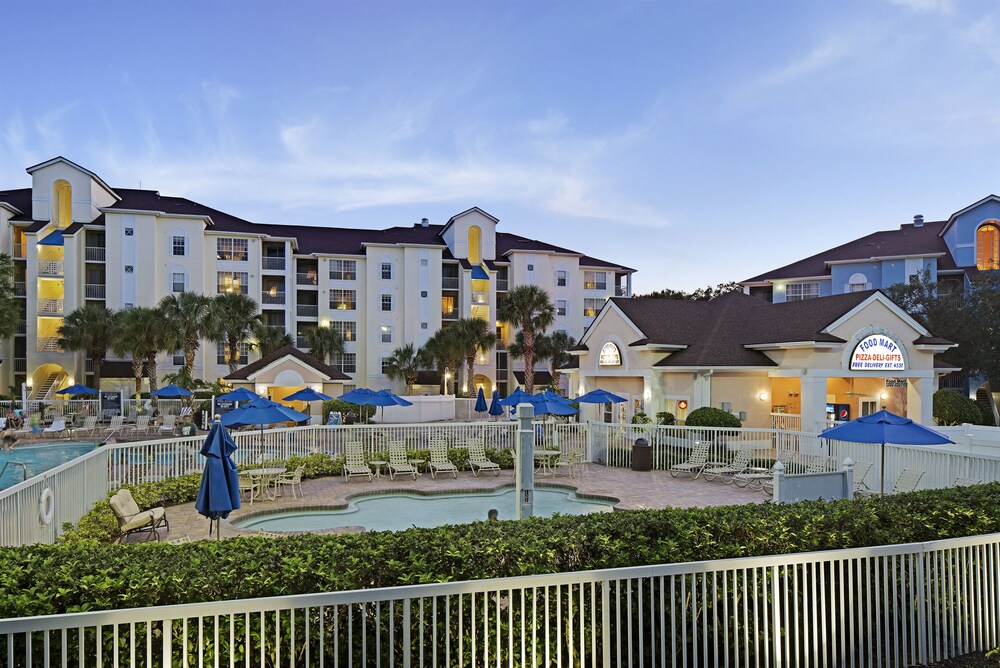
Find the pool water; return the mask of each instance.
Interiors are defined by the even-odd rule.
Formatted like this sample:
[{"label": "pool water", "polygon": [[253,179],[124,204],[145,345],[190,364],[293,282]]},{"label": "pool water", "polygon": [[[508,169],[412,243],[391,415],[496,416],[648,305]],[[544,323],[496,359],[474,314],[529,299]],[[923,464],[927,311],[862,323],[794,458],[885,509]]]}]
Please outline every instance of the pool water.
[{"label": "pool water", "polygon": [[[408,494],[389,494],[362,498],[352,501],[346,510],[285,511],[234,522],[236,526],[245,529],[279,531],[312,531],[354,526],[362,526],[369,530],[384,530],[397,531],[415,527],[434,527],[449,524],[460,524],[486,520],[489,509],[497,509],[501,520],[515,518],[515,488],[506,488],[490,493],[475,493],[423,496]],[[578,515],[612,511],[614,502],[579,498],[572,491],[535,488],[534,516],[548,517],[554,514]]]},{"label": "pool water", "polygon": [[[87,453],[97,447],[97,443],[75,442],[61,442],[61,443],[18,446],[10,450],[0,450],[0,470],[7,462],[21,462],[26,465],[28,478],[32,477]],[[0,478],[0,490],[10,487],[23,481],[24,473],[20,466],[15,467],[11,464]]]}]

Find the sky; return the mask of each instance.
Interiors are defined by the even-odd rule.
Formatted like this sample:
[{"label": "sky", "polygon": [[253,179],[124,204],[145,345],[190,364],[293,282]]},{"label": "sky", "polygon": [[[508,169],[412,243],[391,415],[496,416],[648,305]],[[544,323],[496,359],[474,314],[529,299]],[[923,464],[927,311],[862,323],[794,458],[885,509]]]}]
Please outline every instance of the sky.
[{"label": "sky", "polygon": [[437,224],[475,205],[500,218],[500,230],[546,241],[634,268],[633,290],[688,289],[748,278],[877,230],[897,228],[918,213],[937,221],[1000,189],[1000,1],[882,0],[823,2],[300,2],[74,2],[0,0],[0,189],[30,187],[25,168],[60,154],[96,173],[113,187],[144,188],[195,201],[259,223],[376,228],[415,223],[424,217]]}]

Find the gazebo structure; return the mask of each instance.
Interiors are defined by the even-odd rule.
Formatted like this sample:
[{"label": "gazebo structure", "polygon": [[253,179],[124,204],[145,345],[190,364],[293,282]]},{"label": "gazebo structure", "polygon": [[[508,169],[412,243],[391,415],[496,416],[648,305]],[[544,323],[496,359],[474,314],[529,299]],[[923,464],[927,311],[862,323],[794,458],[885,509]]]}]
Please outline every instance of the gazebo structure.
[{"label": "gazebo structure", "polygon": [[346,391],[345,384],[352,383],[352,379],[341,371],[291,346],[286,346],[240,369],[224,378],[235,389],[242,387],[262,396],[266,396],[277,402],[285,404],[300,411],[305,410],[307,404],[303,402],[282,402],[282,398],[307,387],[332,396],[339,396]]}]

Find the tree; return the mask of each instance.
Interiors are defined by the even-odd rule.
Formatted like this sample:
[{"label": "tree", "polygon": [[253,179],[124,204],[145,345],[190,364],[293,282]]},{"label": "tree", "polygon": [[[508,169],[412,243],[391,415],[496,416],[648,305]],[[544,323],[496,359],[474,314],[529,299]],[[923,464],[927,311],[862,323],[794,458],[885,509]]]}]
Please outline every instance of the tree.
[{"label": "tree", "polygon": [[982,423],[982,416],[978,404],[973,400],[954,390],[942,389],[935,392],[933,396],[933,415],[938,425],[947,426],[960,425],[964,423],[977,424]]},{"label": "tree", "polygon": [[93,361],[95,385],[100,386],[102,366],[111,342],[111,332],[115,319],[115,312],[106,307],[90,304],[76,309],[65,316],[62,326],[58,329],[59,344],[64,350],[85,352]]},{"label": "tree", "polygon": [[536,343],[537,357],[549,360],[550,371],[552,378],[552,384],[554,391],[558,392],[561,385],[561,367],[571,360],[568,350],[576,344],[575,339],[563,331],[556,331],[551,334],[539,336]]},{"label": "tree", "polygon": [[701,288],[689,293],[682,290],[676,290],[667,288],[642,295],[637,295],[637,298],[652,298],[678,300],[685,300],[706,301],[730,292],[743,292],[743,286],[731,281],[725,283],[721,283],[713,287],[709,286]]},{"label": "tree", "polygon": [[476,355],[481,351],[490,351],[496,344],[497,338],[495,332],[488,322],[478,318],[464,318],[456,321],[449,329],[454,337],[456,344],[459,348],[466,364],[466,387],[473,388]]},{"label": "tree", "polygon": [[421,360],[420,367],[425,368],[435,368],[442,373],[442,394],[448,394],[447,378],[450,373],[458,369],[462,362],[462,354],[460,346],[451,327],[439,329],[431,336],[421,349]]},{"label": "tree", "polygon": [[14,274],[14,265],[10,255],[0,253],[0,340],[10,339],[14,334],[20,315],[19,303],[14,294],[13,278]]},{"label": "tree", "polygon": [[331,364],[331,358],[335,355],[342,355],[344,351],[343,341],[339,333],[335,330],[327,326],[325,327],[320,326],[312,329],[306,330],[305,337],[309,350],[309,354],[328,364]]},{"label": "tree", "polygon": [[392,354],[387,360],[388,364],[386,369],[386,373],[390,380],[401,380],[407,385],[407,395],[412,395],[418,372],[420,368],[421,351],[411,343],[395,349]]},{"label": "tree", "polygon": [[554,314],[552,304],[548,294],[538,286],[530,285],[521,285],[511,289],[498,309],[498,319],[519,329],[523,336],[523,355],[525,370],[525,390],[531,395],[534,391],[535,337],[537,332],[542,332],[554,322]]},{"label": "tree", "polygon": [[684,424],[688,426],[720,427],[727,428],[741,428],[742,424],[738,417],[726,411],[712,407],[702,407],[690,412]]},{"label": "tree", "polygon": [[210,297],[196,293],[184,291],[178,294],[167,295],[160,301],[159,308],[163,315],[168,336],[168,348],[175,349],[182,348],[184,353],[186,375],[193,378],[194,361],[200,344],[200,339],[207,334],[207,321],[212,301]]},{"label": "tree", "polygon": [[252,336],[254,327],[261,319],[256,301],[248,295],[240,293],[224,293],[213,297],[205,322],[206,338],[225,345],[227,363],[230,373],[234,373],[239,365],[241,347]]},{"label": "tree", "polygon": [[266,356],[283,347],[294,345],[295,342],[291,335],[282,327],[269,326],[264,321],[258,321],[253,325],[252,332],[252,337],[255,341],[254,346],[262,356]]},{"label": "tree", "polygon": [[146,367],[150,391],[154,391],[158,388],[156,359],[159,352],[168,348],[169,338],[163,326],[162,315],[158,309],[146,307],[133,307],[117,312],[111,334],[111,349],[117,356],[130,356],[135,383],[135,393],[139,394],[142,389],[142,374],[143,362]]}]

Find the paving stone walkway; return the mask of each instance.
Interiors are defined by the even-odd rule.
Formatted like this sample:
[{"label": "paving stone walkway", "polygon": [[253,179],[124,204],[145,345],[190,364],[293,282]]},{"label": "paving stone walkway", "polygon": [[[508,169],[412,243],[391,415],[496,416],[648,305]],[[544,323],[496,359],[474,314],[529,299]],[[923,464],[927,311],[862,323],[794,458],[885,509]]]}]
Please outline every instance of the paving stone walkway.
[{"label": "paving stone walkway", "polygon": [[[710,482],[700,478],[693,480],[687,477],[672,478],[666,471],[636,472],[626,469],[591,464],[585,466],[582,474],[572,478],[565,475],[550,477],[536,477],[536,486],[554,485],[575,488],[579,493],[610,497],[618,500],[615,507],[619,509],[657,509],[669,507],[701,507],[765,502],[770,496],[761,492],[724,484],[718,479]],[[257,531],[238,529],[230,521],[264,512],[322,507],[344,507],[352,497],[391,492],[445,493],[476,490],[493,491],[499,487],[515,485],[512,471],[503,471],[498,478],[487,472],[476,478],[469,472],[459,472],[457,479],[441,474],[434,480],[426,473],[413,480],[408,477],[392,481],[385,475],[370,482],[357,478],[347,481],[339,476],[302,481],[303,495],[294,500],[289,488],[284,488],[281,496],[274,500],[243,502],[243,507],[221,522],[222,538],[253,534]],[[208,539],[209,521],[195,511],[193,502],[168,508],[167,513],[171,527],[170,532],[161,532],[161,541],[186,537],[192,540]]]}]

